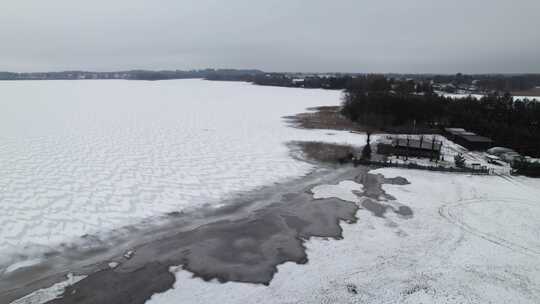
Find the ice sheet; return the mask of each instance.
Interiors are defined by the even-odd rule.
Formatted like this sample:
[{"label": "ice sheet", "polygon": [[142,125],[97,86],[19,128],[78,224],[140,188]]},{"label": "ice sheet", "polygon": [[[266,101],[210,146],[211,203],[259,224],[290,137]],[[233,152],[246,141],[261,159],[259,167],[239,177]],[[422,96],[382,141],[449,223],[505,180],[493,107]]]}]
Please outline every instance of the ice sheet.
[{"label": "ice sheet", "polygon": [[285,143],[291,140],[313,140],[364,145],[365,136],[341,131],[295,129],[287,126],[281,117],[307,111],[308,107],[340,104],[341,93],[337,91],[266,87],[237,82],[214,82],[199,80],[148,81],[107,81],[26,81],[0,82],[0,162],[2,169],[0,176],[0,264],[10,253],[27,254],[36,246],[52,246],[86,234],[101,233],[125,225],[135,224],[143,219],[206,204],[215,204],[232,193],[248,190],[308,173],[313,166],[291,158]]}]

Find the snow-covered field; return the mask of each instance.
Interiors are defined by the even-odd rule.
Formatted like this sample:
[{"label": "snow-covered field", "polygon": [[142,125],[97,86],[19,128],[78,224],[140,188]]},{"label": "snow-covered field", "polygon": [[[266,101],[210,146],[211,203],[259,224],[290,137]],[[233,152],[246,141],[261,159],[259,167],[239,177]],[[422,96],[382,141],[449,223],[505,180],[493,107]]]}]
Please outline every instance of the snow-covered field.
[{"label": "snow-covered field", "polygon": [[[403,218],[389,212],[385,218],[374,217],[366,209],[358,212],[359,221],[355,224],[342,223],[344,240],[312,239],[306,243],[309,261],[307,265],[285,264],[278,267],[279,271],[268,287],[237,283],[208,283],[191,277],[190,273],[175,268],[177,280],[174,289],[154,296],[148,303],[155,304],[190,303],[214,303],[218,298],[220,303],[540,303],[540,187],[540,181],[523,177],[475,176],[400,169],[380,169],[371,172],[389,177],[402,176],[411,181],[410,185],[383,185],[384,191],[396,197],[397,201],[411,207],[414,213],[413,218]],[[317,187],[313,191],[316,196],[334,196],[346,199],[353,197],[350,192],[360,187],[350,181],[337,186]]]},{"label": "snow-covered field", "polygon": [[135,224],[142,219],[207,204],[214,205],[231,194],[306,174],[312,169],[311,165],[293,159],[284,143],[291,140],[315,140],[333,142],[347,142],[363,146],[364,136],[345,132],[320,130],[315,131],[290,128],[282,121],[282,116],[304,112],[308,106],[337,105],[340,101],[340,92],[256,86],[237,82],[213,82],[198,80],[153,81],[42,81],[0,82],[0,264],[13,253],[28,255],[39,246],[46,248],[88,233],[101,233],[124,225]]}]

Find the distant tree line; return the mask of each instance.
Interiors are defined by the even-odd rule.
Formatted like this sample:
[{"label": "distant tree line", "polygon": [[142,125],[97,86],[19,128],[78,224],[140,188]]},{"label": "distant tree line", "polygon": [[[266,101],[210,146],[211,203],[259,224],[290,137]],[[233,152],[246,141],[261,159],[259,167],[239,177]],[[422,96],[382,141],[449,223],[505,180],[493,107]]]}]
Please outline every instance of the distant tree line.
[{"label": "distant tree line", "polygon": [[491,138],[499,145],[510,147],[521,153],[538,157],[540,156],[540,103],[525,99],[514,101],[510,94],[498,95],[489,95],[482,98],[467,97],[460,99],[445,97],[433,93],[428,84],[415,84],[413,89],[412,83],[405,81],[393,81],[381,76],[370,75],[363,77],[357,77],[346,90],[342,107],[342,113],[347,117],[362,124],[382,129],[387,129],[404,125],[410,129],[414,127],[426,127],[437,129],[444,127],[460,127]]},{"label": "distant tree line", "polygon": [[344,75],[322,76],[315,75],[307,76],[300,75],[295,77],[293,74],[277,73],[272,73],[268,74],[264,74],[254,75],[254,76],[251,82],[258,85],[273,86],[290,87],[313,88],[318,88],[334,90],[342,90],[348,87],[351,83],[353,79],[353,75]]},{"label": "distant tree line", "polygon": [[[540,86],[540,74],[522,74],[518,75],[504,74],[491,74],[469,75],[459,73],[454,75],[434,75],[430,78],[436,83],[447,84],[452,84],[457,86],[464,85],[475,85],[480,91],[489,92],[500,92],[523,91],[535,88],[535,87]],[[414,78],[419,76],[410,76]]]},{"label": "distant tree line", "polygon": [[487,77],[480,77],[477,82],[477,86],[487,91],[509,92],[514,91],[523,91],[532,89],[540,85],[540,74],[529,74],[527,75],[519,75],[507,76],[499,75]]},{"label": "distant tree line", "polygon": [[190,70],[186,71],[180,70],[163,70],[159,71],[141,70],[137,70],[110,72],[67,71],[57,72],[21,73],[0,72],[0,80],[67,80],[90,79],[117,79],[140,80],[157,80],[180,79],[198,79],[227,80],[252,81],[254,76],[264,72],[257,70],[212,69],[202,69],[200,70]]},{"label": "distant tree line", "polygon": [[[107,72],[69,71],[56,72],[22,73],[0,72],[0,80],[49,80],[62,79],[66,80],[75,79],[120,79],[143,80],[158,80],[200,78],[209,80],[232,81],[243,81],[250,82],[260,85],[313,88],[336,89],[343,89],[348,88],[355,78],[362,78],[366,75],[356,73],[330,74],[326,75],[320,74],[314,74],[308,75],[300,73],[268,73],[253,69],[201,69],[197,70],[163,70],[159,71],[143,70],[135,70]],[[518,75],[504,74],[491,74],[469,75],[459,73],[454,75],[410,74],[386,74],[386,78],[401,81],[406,79],[411,82],[420,83],[451,84],[455,86],[474,86],[481,92],[501,92],[529,90],[540,85],[540,74],[522,74]]]}]

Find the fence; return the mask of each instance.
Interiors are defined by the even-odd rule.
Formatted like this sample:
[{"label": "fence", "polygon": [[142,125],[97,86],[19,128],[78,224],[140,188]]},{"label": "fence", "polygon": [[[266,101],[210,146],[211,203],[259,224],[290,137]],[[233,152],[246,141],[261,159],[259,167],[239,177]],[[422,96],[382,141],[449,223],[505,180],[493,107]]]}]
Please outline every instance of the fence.
[{"label": "fence", "polygon": [[407,164],[388,161],[377,161],[358,159],[354,159],[353,162],[355,166],[360,165],[371,165],[383,167],[391,167],[411,169],[415,169],[433,171],[446,172],[461,173],[465,173],[479,175],[489,175],[493,173],[493,169],[483,168],[478,168],[466,167],[462,168],[452,167],[434,166],[430,166],[420,165],[412,163],[407,163]]}]

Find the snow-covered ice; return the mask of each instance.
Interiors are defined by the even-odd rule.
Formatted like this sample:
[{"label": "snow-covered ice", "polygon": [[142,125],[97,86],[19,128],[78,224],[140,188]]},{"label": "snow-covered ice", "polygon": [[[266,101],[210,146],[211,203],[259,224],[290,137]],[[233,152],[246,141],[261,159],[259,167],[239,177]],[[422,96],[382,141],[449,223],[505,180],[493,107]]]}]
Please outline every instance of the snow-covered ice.
[{"label": "snow-covered ice", "polygon": [[313,166],[290,157],[285,142],[293,140],[313,140],[364,145],[365,136],[342,131],[305,130],[288,127],[281,117],[307,111],[308,107],[340,104],[341,93],[337,91],[266,87],[237,82],[214,82],[197,80],[151,81],[17,81],[0,83],[0,161],[2,171],[0,178],[0,264],[10,253],[29,254],[30,247],[54,245],[85,234],[100,233],[125,225],[136,224],[142,219],[208,204],[212,205],[231,194],[307,174]]},{"label": "snow-covered ice", "polygon": [[222,303],[540,303],[540,220],[540,180],[522,177],[492,176],[474,176],[424,171],[386,168],[372,171],[388,177],[403,176],[412,184],[406,185],[382,185],[385,191],[413,209],[414,217],[406,219],[391,213],[382,218],[372,216],[368,210],[358,210],[359,221],[354,224],[342,223],[344,239],[339,241],[313,238],[306,242],[309,262],[306,266],[289,263],[278,266],[278,272],[268,287],[249,284],[205,282],[180,269],[173,269],[177,279],[174,289],[154,295],[149,304],[196,303],[211,303],[218,299]]},{"label": "snow-covered ice", "polygon": [[10,273],[20,269],[33,266],[40,263],[43,260],[39,259],[31,259],[29,260],[23,260],[23,261],[12,264],[8,267],[5,269],[4,273]]},{"label": "snow-covered ice", "polygon": [[359,199],[355,192],[363,192],[363,185],[357,183],[353,181],[343,181],[336,185],[321,185],[314,187],[311,191],[315,199],[336,198],[346,201],[354,202],[355,203],[359,201]]}]

